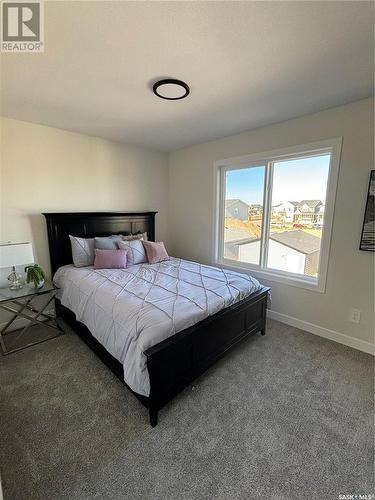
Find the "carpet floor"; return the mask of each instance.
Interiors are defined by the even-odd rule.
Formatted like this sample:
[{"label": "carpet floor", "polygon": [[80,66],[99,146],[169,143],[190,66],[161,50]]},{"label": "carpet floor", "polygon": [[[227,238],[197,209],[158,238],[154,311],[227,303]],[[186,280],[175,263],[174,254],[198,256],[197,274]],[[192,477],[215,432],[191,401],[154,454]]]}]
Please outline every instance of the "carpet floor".
[{"label": "carpet floor", "polygon": [[156,428],[149,427],[147,411],[68,327],[66,335],[0,359],[1,418],[0,423],[0,467],[5,500],[146,499],[154,500],[317,499],[338,499],[340,494],[374,494],[373,401],[373,357],[277,322],[269,320],[266,337],[255,336],[236,348],[176,398],[159,413],[159,422]]}]

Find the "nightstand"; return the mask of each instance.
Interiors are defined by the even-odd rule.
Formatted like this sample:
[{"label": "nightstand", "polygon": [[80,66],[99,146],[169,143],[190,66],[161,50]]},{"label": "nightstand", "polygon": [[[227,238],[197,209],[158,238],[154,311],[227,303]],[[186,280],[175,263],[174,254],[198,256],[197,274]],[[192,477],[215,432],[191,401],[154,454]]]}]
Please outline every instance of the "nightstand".
[{"label": "nightstand", "polygon": [[[47,307],[51,304],[55,297],[57,290],[53,283],[46,281],[42,288],[36,290],[32,289],[25,284],[23,288],[16,290],[11,290],[8,288],[0,288],[0,310],[4,310],[12,314],[8,322],[4,325],[0,331],[0,344],[3,356],[12,353],[51,339],[57,337],[63,333],[56,320],[56,316],[46,312]],[[43,330],[46,328],[50,330],[52,334],[41,338],[32,338],[32,327],[35,325],[43,325]],[[15,330],[10,330],[11,325],[17,320],[28,320],[28,324],[22,328]],[[47,301],[42,299],[45,294]],[[27,339],[24,343],[19,341]]]}]

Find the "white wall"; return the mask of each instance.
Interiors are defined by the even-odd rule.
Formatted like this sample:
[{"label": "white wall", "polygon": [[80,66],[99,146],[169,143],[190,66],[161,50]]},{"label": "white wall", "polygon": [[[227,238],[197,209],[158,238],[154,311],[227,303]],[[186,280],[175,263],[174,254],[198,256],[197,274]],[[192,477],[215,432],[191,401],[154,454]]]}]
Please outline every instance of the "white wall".
[{"label": "white wall", "polygon": [[[172,237],[172,250],[175,255],[207,263],[212,263],[212,243],[214,223],[213,204],[214,191],[213,164],[216,160],[303,144],[343,136],[343,142],[326,291],[324,294],[300,288],[268,282],[272,287],[272,309],[287,318],[297,319],[300,325],[311,325],[310,330],[315,330],[360,347],[366,349],[367,343],[372,343],[374,334],[374,254],[358,250],[363,218],[370,170],[374,168],[374,158],[373,99],[366,99],[311,115],[173,152],[169,157],[169,195],[170,233]],[[363,311],[359,325],[349,322],[349,310],[353,306]]]},{"label": "white wall", "polygon": [[[306,255],[271,239],[269,240],[268,255],[268,267],[275,269],[304,274]],[[260,241],[255,241],[245,244],[239,245],[239,261],[256,264],[259,262],[260,250]]]},{"label": "white wall", "polygon": [[238,245],[238,260],[241,261],[253,264],[258,264],[260,259],[260,240],[256,240],[245,244]]},{"label": "white wall", "polygon": [[156,235],[158,239],[168,241],[168,219],[167,202],[168,177],[166,154],[52,128],[9,119],[1,119],[0,165],[1,194],[0,241],[32,241],[36,255],[36,261],[49,272],[49,256],[45,221],[41,213],[48,211],[101,211],[142,210],[155,209],[159,211],[156,221]]},{"label": "white wall", "polygon": [[297,273],[304,274],[306,255],[271,239],[269,241],[268,259],[267,263],[268,267],[285,271]]}]

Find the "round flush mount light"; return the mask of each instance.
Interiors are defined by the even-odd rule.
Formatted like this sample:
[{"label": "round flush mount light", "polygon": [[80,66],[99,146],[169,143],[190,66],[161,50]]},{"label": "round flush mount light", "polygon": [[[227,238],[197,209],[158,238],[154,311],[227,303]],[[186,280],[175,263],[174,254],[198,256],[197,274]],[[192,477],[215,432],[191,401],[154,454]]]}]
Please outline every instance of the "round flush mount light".
[{"label": "round flush mount light", "polygon": [[155,95],[163,99],[170,100],[177,100],[182,99],[188,96],[190,92],[189,86],[184,82],[180,80],[174,79],[165,79],[156,82],[153,86],[153,91]]}]

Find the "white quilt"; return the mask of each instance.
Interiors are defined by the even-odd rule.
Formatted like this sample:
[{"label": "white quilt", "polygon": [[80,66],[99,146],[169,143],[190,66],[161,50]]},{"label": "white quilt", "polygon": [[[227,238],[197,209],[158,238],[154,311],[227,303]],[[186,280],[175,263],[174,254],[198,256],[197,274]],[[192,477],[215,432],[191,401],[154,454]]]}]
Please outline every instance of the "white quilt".
[{"label": "white quilt", "polygon": [[139,394],[149,396],[150,387],[144,351],[172,335],[189,327],[225,308],[243,299],[259,289],[260,285],[257,280],[247,275],[180,259],[172,258],[170,260],[156,264],[139,264],[126,269],[117,270],[95,270],[91,267],[76,268],[72,265],[63,266],[55,274],[54,281],[60,289],[59,296],[62,304],[74,312],[78,320],[86,325],[92,334],[124,367],[124,379],[130,388]]}]

